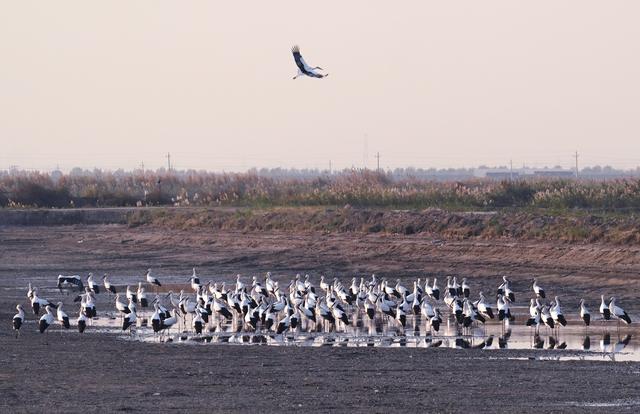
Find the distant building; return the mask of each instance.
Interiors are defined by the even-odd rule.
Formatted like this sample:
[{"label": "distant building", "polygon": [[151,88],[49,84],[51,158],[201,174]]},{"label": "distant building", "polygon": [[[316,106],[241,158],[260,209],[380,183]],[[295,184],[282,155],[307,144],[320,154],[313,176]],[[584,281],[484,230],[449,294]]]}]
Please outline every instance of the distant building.
[{"label": "distant building", "polygon": [[575,170],[555,169],[541,169],[539,170],[535,170],[532,174],[536,177],[559,178],[570,178],[575,177]]},{"label": "distant building", "polygon": [[514,179],[518,178],[520,174],[518,172],[514,172],[507,170],[509,171],[488,171],[485,173],[485,177],[497,180],[503,180]]},{"label": "distant building", "polygon": [[63,175],[62,171],[58,170],[55,170],[50,173],[50,177],[53,182],[56,183],[63,177]]},{"label": "distant building", "polygon": [[497,180],[504,180],[524,178],[571,178],[575,176],[575,172],[571,170],[559,168],[544,168],[540,169],[524,168],[513,169],[505,168],[478,168],[474,170],[474,177],[481,178],[485,178]]}]

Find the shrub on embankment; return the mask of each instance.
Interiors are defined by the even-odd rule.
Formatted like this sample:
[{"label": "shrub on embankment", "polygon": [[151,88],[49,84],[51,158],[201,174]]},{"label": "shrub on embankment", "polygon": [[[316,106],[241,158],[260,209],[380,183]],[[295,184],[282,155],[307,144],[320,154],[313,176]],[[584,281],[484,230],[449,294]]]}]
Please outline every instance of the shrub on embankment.
[{"label": "shrub on embankment", "polygon": [[620,244],[640,244],[640,218],[633,215],[618,216],[585,214],[581,215],[554,215],[528,211],[504,210],[490,213],[474,212],[452,212],[439,209],[407,210],[373,209],[347,206],[341,208],[322,208],[316,207],[298,208],[246,209],[186,209],[164,210],[140,210],[129,215],[129,226],[147,225],[181,230],[202,229],[214,231],[227,230],[246,232],[265,231],[343,233],[349,232],[411,235],[451,240],[555,240],[569,242],[598,242]]}]

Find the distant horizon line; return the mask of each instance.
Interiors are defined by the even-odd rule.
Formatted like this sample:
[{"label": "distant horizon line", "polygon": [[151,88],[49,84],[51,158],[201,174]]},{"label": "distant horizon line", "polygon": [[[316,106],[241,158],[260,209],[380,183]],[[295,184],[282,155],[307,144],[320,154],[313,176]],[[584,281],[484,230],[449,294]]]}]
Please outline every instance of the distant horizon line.
[{"label": "distant horizon line", "polygon": [[[493,165],[494,166],[483,164],[478,166],[464,167],[419,167],[415,166],[395,167],[384,167],[376,168],[357,166],[338,168],[300,167],[254,167],[234,169],[179,168],[163,166],[155,168],[146,168],[142,167],[130,168],[121,167],[117,168],[95,167],[83,167],[77,166],[70,168],[24,168],[14,165],[7,167],[0,167],[0,173],[53,173],[58,172],[66,175],[97,172],[106,173],[131,173],[140,172],[163,173],[169,172],[186,173],[190,172],[205,173],[232,173],[241,174],[257,172],[291,172],[342,173],[352,171],[380,171],[389,173],[407,171],[432,172],[462,171],[472,172],[476,171],[517,172],[540,170],[575,172],[576,168],[569,168],[559,165],[530,166],[525,164],[521,166]],[[620,168],[607,164],[597,164],[579,167],[578,172],[586,171],[617,172],[621,173],[630,172],[640,172],[640,165],[628,168]]]}]

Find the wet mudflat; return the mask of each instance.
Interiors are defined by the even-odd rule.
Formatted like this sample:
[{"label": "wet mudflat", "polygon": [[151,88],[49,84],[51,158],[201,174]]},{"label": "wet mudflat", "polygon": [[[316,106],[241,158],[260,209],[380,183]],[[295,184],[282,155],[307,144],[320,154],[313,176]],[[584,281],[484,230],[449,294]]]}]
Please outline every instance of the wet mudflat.
[{"label": "wet mudflat", "polygon": [[[420,314],[407,316],[407,324],[404,328],[396,321],[378,313],[372,320],[354,306],[348,310],[350,325],[333,326],[324,322],[315,323],[304,318],[298,327],[278,335],[273,329],[265,330],[261,324],[254,330],[239,322],[235,316],[231,321],[211,316],[202,333],[196,333],[192,327],[192,314],[184,315],[173,328],[158,334],[154,333],[149,322],[150,309],[138,308],[137,324],[128,331],[123,332],[121,315],[113,311],[101,312],[102,316],[93,320],[91,329],[116,336],[123,340],[157,343],[232,345],[318,347],[384,347],[474,349],[496,351],[496,355],[489,353],[488,357],[501,357],[500,350],[540,350],[533,358],[561,361],[578,360],[607,361],[627,361],[640,362],[640,331],[634,326],[617,326],[617,322],[597,320],[587,328],[581,320],[569,319],[567,326],[550,329],[543,326],[536,328],[523,326],[527,310],[516,306],[512,311],[520,323],[491,320],[484,324],[476,323],[469,328],[463,328],[455,323],[455,318],[448,310],[444,310],[444,323],[437,331],[433,330]],[[552,352],[547,355],[544,351],[566,351]]]},{"label": "wet mudflat", "polygon": [[637,411],[640,368],[638,364],[571,361],[529,360],[536,352],[511,350],[496,353],[480,350],[389,348],[226,346],[182,346],[178,344],[153,344],[117,340],[104,334],[90,333],[82,337],[75,335],[56,335],[52,331],[46,341],[38,335],[25,335],[28,346],[3,335],[2,372],[0,408],[36,412],[48,411],[59,412],[191,409],[226,411],[320,410],[389,412],[413,408],[424,411],[473,411],[500,412],[581,411],[586,407],[593,407],[594,412],[606,403],[633,413]]},{"label": "wet mudflat", "polygon": [[[614,324],[605,331],[596,323],[587,334],[581,327],[554,334],[541,329],[542,350],[537,349],[535,336],[516,321],[502,350],[506,332],[496,323],[462,336],[443,327],[443,333],[433,335],[419,323],[417,335],[411,320],[404,332],[393,329],[380,332],[362,322],[362,331],[267,338],[274,346],[244,342],[247,335],[234,333],[232,326],[206,334],[212,342],[195,340],[191,333],[170,343],[156,343],[140,326],[138,333],[142,340],[119,333],[117,326],[89,327],[84,335],[54,327],[45,336],[35,332],[34,316],[27,312],[28,320],[19,339],[14,338],[9,323],[16,303],[24,303],[27,280],[46,290],[53,287],[57,273],[108,272],[116,285],[138,282],[145,268],[152,265],[168,282],[183,283],[193,265],[215,280],[270,270],[290,276],[297,271],[335,272],[339,276],[363,270],[367,264],[377,272],[402,278],[422,273],[464,273],[478,289],[494,289],[495,276],[506,268],[525,298],[525,277],[540,276],[547,282],[557,278],[556,289],[570,302],[596,291],[598,264],[592,261],[582,273],[578,253],[561,246],[565,259],[533,260],[525,254],[537,255],[534,245],[522,249],[521,257],[488,253],[488,247],[458,246],[458,255],[435,250],[430,257],[431,241],[410,239],[382,249],[355,236],[341,235],[333,244],[325,239],[321,249],[315,247],[313,235],[164,234],[144,229],[128,229],[120,225],[70,228],[4,228],[0,230],[0,317],[8,323],[0,325],[0,410],[41,412],[45,410],[57,412],[197,409],[250,412],[284,410],[387,412],[404,410],[493,412],[600,411],[605,407],[636,413],[640,402],[640,363],[624,361],[623,355],[636,355],[638,338],[633,329],[617,332]],[[628,276],[635,270],[633,261],[618,257],[619,276],[613,276],[610,264],[601,266],[606,285],[615,292],[626,280],[632,287],[620,293],[628,310],[636,311],[637,281]],[[107,296],[98,296],[98,312],[108,309]],[[53,296],[62,300],[71,316],[71,297]],[[550,255],[556,249],[542,244],[538,250]],[[589,335],[589,353],[580,351]],[[614,363],[608,355],[621,346]],[[413,260],[413,250],[421,251],[420,260]],[[576,279],[582,279],[582,287],[573,286]],[[359,254],[348,251],[350,244]]]}]

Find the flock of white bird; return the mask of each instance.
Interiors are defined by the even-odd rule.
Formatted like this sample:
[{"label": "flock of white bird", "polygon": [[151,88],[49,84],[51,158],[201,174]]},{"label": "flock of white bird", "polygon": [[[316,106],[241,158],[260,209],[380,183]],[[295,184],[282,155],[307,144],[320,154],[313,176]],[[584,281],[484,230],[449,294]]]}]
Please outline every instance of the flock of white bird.
[{"label": "flock of white bird", "polygon": [[[480,291],[476,300],[471,300],[471,288],[466,278],[459,283],[455,277],[448,277],[444,291],[440,290],[437,279],[422,281],[418,279],[408,288],[398,280],[395,284],[372,275],[370,279],[353,278],[348,288],[335,278],[331,282],[321,277],[317,288],[307,276],[296,275],[283,290],[268,272],[262,284],[256,276],[246,285],[239,274],[234,284],[228,288],[225,282],[202,284],[194,269],[189,280],[192,294],[181,290],[177,296],[171,291],[159,294],[157,289],[163,285],[148,269],[144,282],[140,281],[134,290],[128,285],[121,294],[105,275],[102,279],[104,291],[115,296],[115,308],[122,318],[122,330],[126,331],[137,325],[152,327],[154,333],[161,335],[175,326],[182,331],[192,330],[198,336],[207,328],[212,332],[219,330],[222,323],[231,322],[238,327],[238,331],[283,334],[302,332],[345,332],[351,323],[349,315],[371,320],[379,318],[404,330],[408,314],[423,319],[432,334],[439,331],[443,318],[440,306],[448,308],[446,316],[461,331],[496,317],[504,326],[515,320],[511,310],[516,294],[510,281],[505,275],[497,290],[495,302],[490,300]],[[530,300],[529,313],[526,325],[535,328],[536,334],[542,325],[552,330],[568,324],[557,295],[552,302],[546,302],[547,295],[535,278],[531,287],[535,297]],[[78,276],[58,276],[58,286],[82,287],[85,291],[73,300],[80,303],[76,326],[81,334],[97,315],[96,296],[103,290],[90,273],[85,286]],[[38,329],[43,333],[56,322],[68,330],[72,324],[60,301],[56,303],[40,297],[37,288],[29,284],[27,296],[36,317],[44,307],[45,313],[39,318]],[[612,296],[607,304],[603,294],[599,310],[602,321],[613,319],[630,325],[631,319]],[[25,318],[23,305],[16,305],[18,312],[13,319],[13,326],[17,336]],[[586,327],[592,322],[585,300],[580,300],[578,314]],[[151,306],[154,310],[150,317],[138,319],[138,314]],[[149,301],[145,285],[157,290]]]}]

